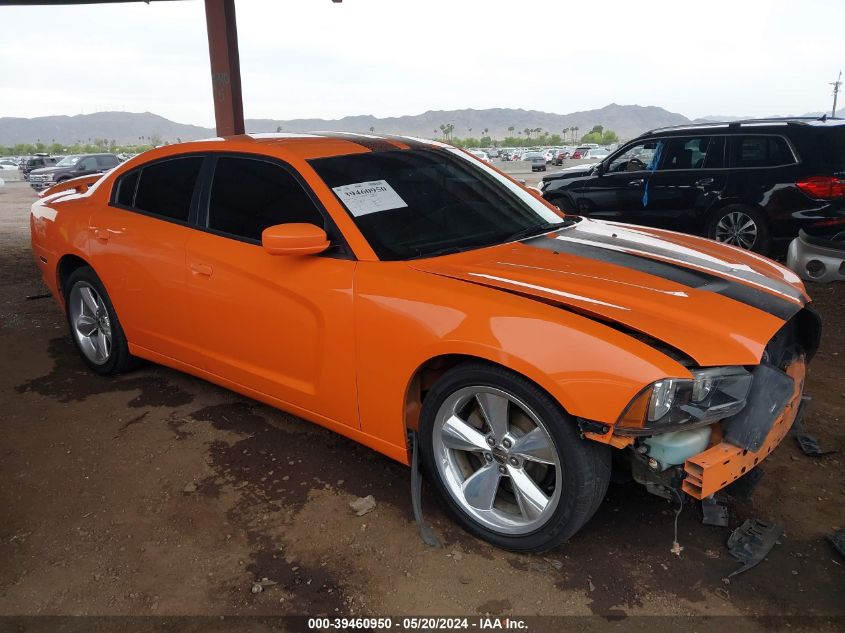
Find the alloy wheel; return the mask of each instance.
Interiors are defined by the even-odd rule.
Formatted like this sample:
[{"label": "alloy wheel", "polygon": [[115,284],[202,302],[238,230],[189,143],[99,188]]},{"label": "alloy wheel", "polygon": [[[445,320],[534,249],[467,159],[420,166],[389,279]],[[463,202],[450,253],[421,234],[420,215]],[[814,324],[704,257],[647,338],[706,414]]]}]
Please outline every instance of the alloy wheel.
[{"label": "alloy wheel", "polygon": [[731,244],[749,250],[755,245],[758,235],[758,227],[755,221],[747,214],[741,211],[734,211],[724,215],[715,226],[715,239],[720,242]]},{"label": "alloy wheel", "polygon": [[74,336],[82,352],[88,360],[98,365],[104,364],[109,360],[112,350],[112,335],[111,324],[107,309],[102,298],[95,288],[86,282],[78,282],[71,290],[68,302],[69,318]]},{"label": "alloy wheel", "polygon": [[546,425],[529,407],[514,396],[500,389],[481,385],[462,388],[450,395],[439,408],[435,420],[433,436],[434,459],[440,476],[452,498],[466,514],[488,529],[507,535],[526,534],[538,529],[551,517],[560,502],[562,482],[562,471],[559,455]]}]

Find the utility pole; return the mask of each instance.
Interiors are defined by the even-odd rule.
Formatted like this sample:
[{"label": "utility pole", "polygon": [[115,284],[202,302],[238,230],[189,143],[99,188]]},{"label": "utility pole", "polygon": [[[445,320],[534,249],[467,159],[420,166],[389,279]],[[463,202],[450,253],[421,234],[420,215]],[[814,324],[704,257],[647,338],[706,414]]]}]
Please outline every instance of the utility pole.
[{"label": "utility pole", "polygon": [[840,69],[839,75],[837,81],[830,83],[833,87],[833,98],[832,118],[836,118],[837,103],[837,99],[839,90],[842,83],[841,79],[842,73]]}]

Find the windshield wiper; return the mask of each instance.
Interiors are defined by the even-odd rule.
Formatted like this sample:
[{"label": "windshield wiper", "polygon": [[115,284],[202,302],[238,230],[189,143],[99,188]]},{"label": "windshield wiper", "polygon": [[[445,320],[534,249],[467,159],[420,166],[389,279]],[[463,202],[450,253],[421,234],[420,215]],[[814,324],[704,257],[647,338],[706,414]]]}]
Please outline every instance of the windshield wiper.
[{"label": "windshield wiper", "polygon": [[503,243],[517,241],[543,233],[568,226],[574,223],[575,219],[565,219],[558,222],[548,222],[543,224],[525,228],[518,231],[509,236],[502,241]]}]

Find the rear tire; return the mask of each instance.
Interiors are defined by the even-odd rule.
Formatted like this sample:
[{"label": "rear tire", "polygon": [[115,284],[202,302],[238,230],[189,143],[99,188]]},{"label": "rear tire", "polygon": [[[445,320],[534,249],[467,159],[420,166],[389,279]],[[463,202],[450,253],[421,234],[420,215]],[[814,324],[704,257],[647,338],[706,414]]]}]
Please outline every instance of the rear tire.
[{"label": "rear tire", "polygon": [[137,366],[137,360],[129,352],[128,343],[106,289],[92,268],[83,265],[71,273],[63,285],[66,307],[66,313],[72,339],[81,356],[90,369],[101,375],[112,375],[124,372]]},{"label": "rear tire", "polygon": [[731,204],[713,212],[708,219],[706,226],[706,236],[711,239],[765,255],[769,254],[771,247],[771,235],[768,220],[759,210],[750,206],[739,204]]},{"label": "rear tire", "polygon": [[467,363],[450,369],[437,381],[424,400],[420,421],[420,448],[424,468],[447,510],[464,529],[477,537],[503,549],[525,552],[541,552],[556,546],[574,535],[594,514],[604,497],[610,479],[611,447],[581,438],[573,420],[553,398],[526,378],[502,367],[480,363]]}]

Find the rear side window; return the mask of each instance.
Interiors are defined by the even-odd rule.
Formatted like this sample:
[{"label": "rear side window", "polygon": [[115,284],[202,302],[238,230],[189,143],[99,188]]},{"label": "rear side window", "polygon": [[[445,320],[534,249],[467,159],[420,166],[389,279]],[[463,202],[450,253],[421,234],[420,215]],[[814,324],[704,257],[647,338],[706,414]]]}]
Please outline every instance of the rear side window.
[{"label": "rear side window", "polygon": [[733,167],[769,167],[787,165],[796,163],[795,158],[785,138],[777,136],[738,136],[733,138]]},{"label": "rear side window", "polygon": [[132,208],[187,223],[189,217],[191,201],[196,181],[203,161],[203,157],[186,157],[168,160],[142,167]]},{"label": "rear side window", "polygon": [[114,199],[118,205],[131,208],[134,204],[135,191],[140,173],[140,170],[135,170],[120,177],[117,182],[116,187],[116,191]]},{"label": "rear side window", "polygon": [[209,228],[221,232],[250,240],[260,241],[262,230],[273,225],[289,223],[308,223],[324,227],[323,217],[304,189],[290,173],[278,165],[266,161],[244,158],[222,157],[217,160],[209,204]]}]

